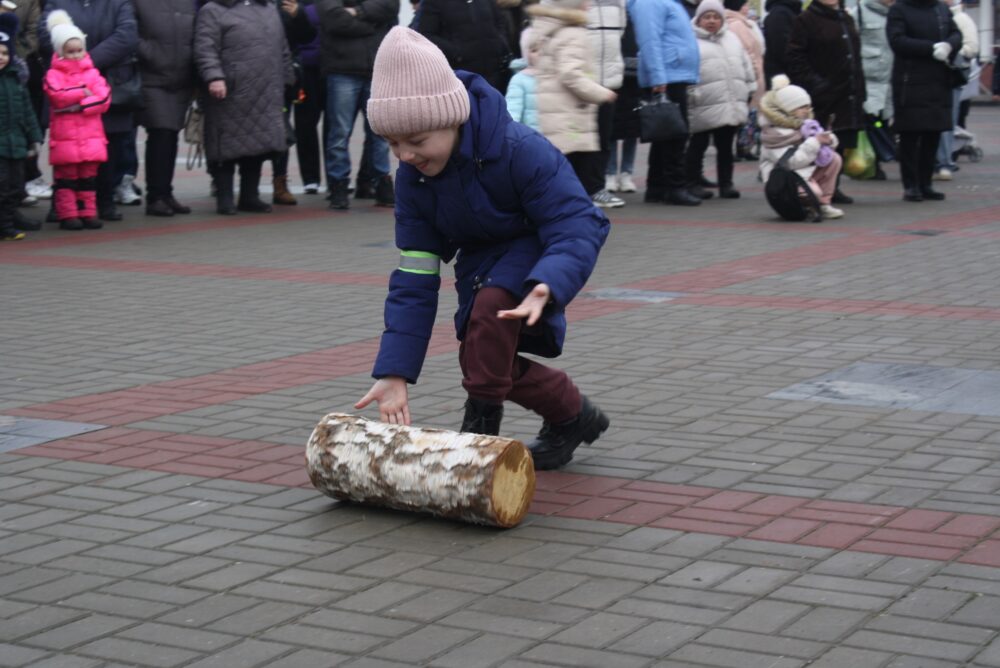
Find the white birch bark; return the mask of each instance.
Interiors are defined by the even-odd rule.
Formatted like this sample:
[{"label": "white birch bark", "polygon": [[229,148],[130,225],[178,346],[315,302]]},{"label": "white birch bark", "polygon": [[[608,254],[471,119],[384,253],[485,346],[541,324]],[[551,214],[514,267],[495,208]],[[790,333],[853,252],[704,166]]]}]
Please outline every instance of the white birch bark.
[{"label": "white birch bark", "polygon": [[474,523],[508,527],[517,525],[527,512],[534,492],[535,476],[530,453],[520,441],[493,436],[388,424],[346,414],[331,413],[323,418],[312,433],[306,451],[307,472],[315,487],[333,498],[403,510],[423,512]]}]

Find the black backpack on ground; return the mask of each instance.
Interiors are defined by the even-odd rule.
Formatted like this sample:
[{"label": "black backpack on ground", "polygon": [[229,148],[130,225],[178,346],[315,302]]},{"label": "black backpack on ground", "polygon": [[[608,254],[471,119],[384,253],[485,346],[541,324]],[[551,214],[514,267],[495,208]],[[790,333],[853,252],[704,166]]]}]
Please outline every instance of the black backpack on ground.
[{"label": "black backpack on ground", "polygon": [[798,174],[787,166],[788,161],[797,148],[793,146],[786,151],[772,170],[765,186],[765,197],[772,208],[784,221],[797,222],[807,221],[817,223],[822,220],[819,200],[807,182]]}]

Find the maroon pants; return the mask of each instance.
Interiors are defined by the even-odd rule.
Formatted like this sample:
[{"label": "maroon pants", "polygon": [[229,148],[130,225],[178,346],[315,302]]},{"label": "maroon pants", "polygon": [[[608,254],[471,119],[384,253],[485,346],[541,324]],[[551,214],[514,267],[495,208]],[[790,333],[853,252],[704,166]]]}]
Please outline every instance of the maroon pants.
[{"label": "maroon pants", "polygon": [[504,289],[487,287],[477,293],[464,339],[460,346],[459,359],[464,378],[463,386],[471,398],[495,404],[509,400],[537,413],[549,422],[559,424],[575,418],[581,412],[582,402],[579,390],[565,372],[548,367],[518,355],[516,351],[520,334],[525,325],[524,320],[505,320],[497,317],[497,311],[515,308],[520,300]]},{"label": "maroon pants", "polygon": [[81,163],[58,165],[54,166],[55,187],[53,197],[56,214],[60,220],[66,220],[74,218],[97,218],[96,193],[96,177],[100,163],[94,162]]}]

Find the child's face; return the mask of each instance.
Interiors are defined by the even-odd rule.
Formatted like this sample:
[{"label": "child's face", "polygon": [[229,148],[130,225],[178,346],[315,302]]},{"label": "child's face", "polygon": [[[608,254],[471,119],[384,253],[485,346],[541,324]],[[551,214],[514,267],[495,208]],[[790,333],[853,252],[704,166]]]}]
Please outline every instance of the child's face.
[{"label": "child's face", "polygon": [[722,18],[716,11],[706,11],[698,18],[698,26],[700,27],[710,34],[715,34],[721,29],[722,23]]},{"label": "child's face", "polygon": [[63,51],[63,59],[77,61],[82,59],[86,54],[83,43],[78,39],[71,39],[64,44]]},{"label": "child's face", "polygon": [[436,176],[443,171],[453,152],[458,139],[458,127],[429,131],[406,136],[390,136],[386,138],[393,153],[400,161],[413,166],[424,175],[431,177]]},{"label": "child's face", "polygon": [[812,108],[809,104],[801,107],[797,108],[792,112],[792,116],[803,120],[811,118],[812,114]]},{"label": "child's face", "polygon": [[5,45],[0,45],[0,70],[4,69],[8,65],[10,61],[10,53],[8,47]]}]

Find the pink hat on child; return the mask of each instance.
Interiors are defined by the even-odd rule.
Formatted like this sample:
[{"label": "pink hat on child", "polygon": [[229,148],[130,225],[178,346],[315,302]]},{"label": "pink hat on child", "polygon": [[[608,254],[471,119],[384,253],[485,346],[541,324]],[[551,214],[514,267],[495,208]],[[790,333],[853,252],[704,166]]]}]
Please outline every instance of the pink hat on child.
[{"label": "pink hat on child", "polygon": [[375,58],[370,98],[367,105],[368,121],[375,133],[384,136],[403,136],[462,125],[468,120],[470,113],[469,95],[464,85],[457,77],[439,48],[422,35],[408,28],[398,26],[391,29],[382,42]]}]

